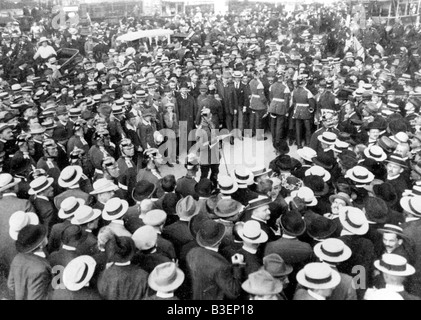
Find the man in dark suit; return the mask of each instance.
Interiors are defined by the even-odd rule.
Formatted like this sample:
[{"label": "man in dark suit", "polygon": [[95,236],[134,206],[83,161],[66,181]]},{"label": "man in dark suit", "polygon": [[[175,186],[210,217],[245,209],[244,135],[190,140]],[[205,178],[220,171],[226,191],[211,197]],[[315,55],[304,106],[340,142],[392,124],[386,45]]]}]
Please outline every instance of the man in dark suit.
[{"label": "man in dark suit", "polygon": [[132,239],[127,237],[117,237],[115,236],[107,242],[105,248],[108,259],[108,262],[113,262],[113,265],[101,273],[98,280],[98,290],[102,298],[108,300],[140,300],[146,297],[148,290],[148,274],[139,267],[131,264],[130,262],[134,255],[135,251],[135,245]]},{"label": "man in dark suit", "polygon": [[[229,132],[230,132],[236,127],[236,123],[234,121],[237,116],[238,118],[238,104],[237,97],[234,86],[229,82],[231,78],[231,74],[228,72],[224,72],[222,79],[222,83],[218,83],[217,91],[222,100],[224,111],[225,121],[225,125]],[[230,142],[233,146],[234,143],[234,137],[231,135]]]},{"label": "man in dark suit", "polygon": [[43,250],[47,243],[47,231],[45,227],[41,225],[26,225],[19,233],[16,243],[16,247],[19,253],[15,257],[12,262],[8,279],[8,287],[13,292],[15,300],[47,300],[48,294],[51,282],[51,267],[47,260]]},{"label": "man in dark suit", "polygon": [[218,252],[218,248],[223,238],[225,232],[225,228],[222,224],[209,220],[204,222],[196,236],[196,240],[199,246],[192,249],[187,253],[187,268],[192,284],[192,298],[195,300],[221,300],[225,298],[232,299],[238,298],[241,292],[241,285],[243,269],[241,265],[245,259],[240,255],[235,255],[232,259],[233,266]]},{"label": "man in dark suit", "polygon": [[33,205],[41,223],[47,228],[47,233],[49,234],[53,225],[57,223],[57,210],[54,205],[52,200],[54,195],[53,185],[53,178],[48,178],[44,176],[40,176],[30,183],[30,187],[29,194],[35,195],[35,199],[33,201]]},{"label": "man in dark suit", "polygon": [[276,236],[274,232],[267,223],[271,217],[271,212],[269,208],[270,204],[272,203],[271,199],[266,197],[260,196],[257,198],[249,201],[249,205],[245,208],[245,212],[242,220],[245,222],[249,220],[253,220],[258,221],[263,231],[267,234],[269,238],[269,242],[277,240],[278,236]]},{"label": "man in dark suit", "polygon": [[[2,173],[0,176],[0,192],[1,196],[0,203],[1,212],[0,217],[0,277],[7,279],[11,262],[17,253],[13,239],[9,236],[9,220],[13,213],[19,211],[30,212],[34,212],[34,209],[30,201],[17,198],[16,193],[18,190],[18,186],[20,179],[13,178],[9,173]],[[7,292],[0,292],[0,296],[7,296]]]},{"label": "man in dark suit", "polygon": [[162,232],[162,236],[170,241],[174,246],[175,251],[178,258],[180,258],[181,248],[186,244],[194,240],[194,238],[190,231],[189,227],[189,223],[192,217],[197,214],[199,208],[196,201],[194,200],[192,196],[188,196],[179,201],[176,208],[177,215],[179,216],[179,220],[172,224],[165,227]]},{"label": "man in dark suit", "polygon": [[237,99],[238,111],[236,115],[234,115],[234,127],[238,128],[242,133],[244,129],[248,129],[248,119],[245,119],[245,115],[247,111],[247,106],[249,103],[249,93],[247,89],[247,85],[243,84],[241,81],[244,75],[241,71],[236,71],[233,73],[234,85],[234,91]]},{"label": "man in dark suit", "polygon": [[421,204],[419,199],[411,197],[403,197],[400,202],[401,205],[407,217],[405,223],[401,225],[404,235],[408,238],[411,243],[413,251],[414,251],[415,261],[414,265],[416,272],[411,278],[411,280],[408,284],[408,292],[417,296],[421,296],[421,240],[420,236],[421,228]]}]

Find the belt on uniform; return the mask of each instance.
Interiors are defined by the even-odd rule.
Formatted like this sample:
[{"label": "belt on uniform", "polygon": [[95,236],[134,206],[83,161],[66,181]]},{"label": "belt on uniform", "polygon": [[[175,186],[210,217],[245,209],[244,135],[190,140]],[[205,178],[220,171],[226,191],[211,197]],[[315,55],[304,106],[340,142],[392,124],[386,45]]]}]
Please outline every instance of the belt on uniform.
[{"label": "belt on uniform", "polygon": [[279,98],[273,98],[273,101],[283,102],[286,100]]},{"label": "belt on uniform", "polygon": [[260,95],[252,95],[252,97],[256,98],[260,98]]},{"label": "belt on uniform", "polygon": [[306,107],[310,105],[308,104],[297,103],[296,106]]}]

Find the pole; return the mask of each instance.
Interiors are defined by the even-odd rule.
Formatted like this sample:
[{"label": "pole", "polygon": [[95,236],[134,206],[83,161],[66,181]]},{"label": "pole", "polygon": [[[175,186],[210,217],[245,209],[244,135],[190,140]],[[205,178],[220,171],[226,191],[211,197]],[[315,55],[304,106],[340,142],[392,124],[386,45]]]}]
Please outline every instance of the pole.
[{"label": "pole", "polygon": [[229,172],[226,160],[224,149],[224,143],[222,139],[221,141],[222,151],[222,155],[225,166],[226,172],[228,176],[231,176],[230,172]]}]

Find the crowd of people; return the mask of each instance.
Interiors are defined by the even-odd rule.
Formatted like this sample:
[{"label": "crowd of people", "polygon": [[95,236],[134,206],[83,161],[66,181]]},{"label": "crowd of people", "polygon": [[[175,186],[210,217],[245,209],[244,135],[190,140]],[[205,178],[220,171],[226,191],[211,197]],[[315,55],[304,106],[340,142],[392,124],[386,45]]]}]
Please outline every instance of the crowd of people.
[{"label": "crowd of people", "polygon": [[[25,33],[12,23],[0,30],[0,299],[107,300],[421,300],[421,108],[420,36],[417,27],[405,27],[398,18],[392,27],[368,20],[365,30],[349,17],[347,8],[309,6],[291,13],[260,6],[223,16],[197,10],[193,14],[166,19],[122,18],[118,25],[91,23],[90,27],[70,25],[54,29],[45,17]],[[238,165],[227,176],[219,173],[221,140],[234,144],[261,142],[270,138],[276,154],[268,166],[250,167]],[[170,40],[140,39],[129,43],[117,40],[122,34],[158,28],[173,29],[177,35]],[[64,49],[78,49],[78,55],[65,58],[59,53]],[[161,168],[184,171],[163,176]]]}]

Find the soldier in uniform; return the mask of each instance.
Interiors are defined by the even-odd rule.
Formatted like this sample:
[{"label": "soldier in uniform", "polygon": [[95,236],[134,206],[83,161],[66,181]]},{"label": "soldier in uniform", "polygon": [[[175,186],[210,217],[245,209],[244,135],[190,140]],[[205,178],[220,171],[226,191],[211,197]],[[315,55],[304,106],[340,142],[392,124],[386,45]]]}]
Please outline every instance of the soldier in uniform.
[{"label": "soldier in uniform", "polygon": [[256,70],[254,73],[254,79],[250,81],[249,85],[251,93],[250,108],[252,112],[250,119],[250,127],[257,137],[257,140],[267,140],[267,137],[257,135],[257,130],[263,131],[263,125],[262,120],[267,111],[267,100],[264,91],[264,86],[262,82],[259,77],[260,77],[260,73]]},{"label": "soldier in uniform", "polygon": [[288,113],[291,93],[288,87],[284,82],[284,73],[277,73],[277,82],[272,85],[269,89],[270,93],[269,95],[270,105],[268,110],[271,118],[270,123],[273,145],[276,145],[280,140],[284,139],[284,133],[285,129],[286,117]]},{"label": "soldier in uniform", "polygon": [[299,76],[297,80],[298,87],[293,91],[292,96],[293,118],[295,120],[297,144],[298,148],[302,148],[303,133],[303,123],[305,128],[305,145],[309,146],[311,137],[311,123],[316,104],[313,94],[306,88],[306,81],[303,76]]}]

